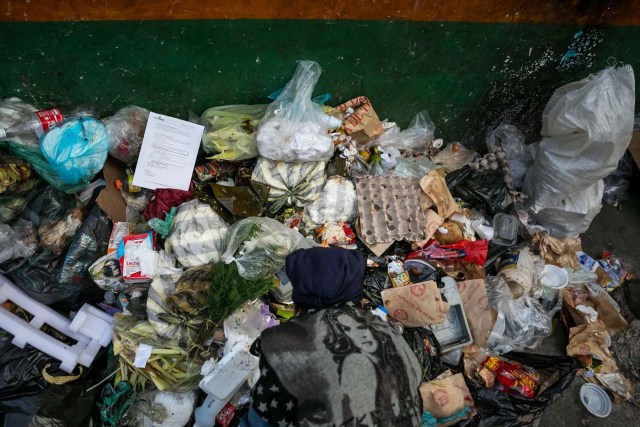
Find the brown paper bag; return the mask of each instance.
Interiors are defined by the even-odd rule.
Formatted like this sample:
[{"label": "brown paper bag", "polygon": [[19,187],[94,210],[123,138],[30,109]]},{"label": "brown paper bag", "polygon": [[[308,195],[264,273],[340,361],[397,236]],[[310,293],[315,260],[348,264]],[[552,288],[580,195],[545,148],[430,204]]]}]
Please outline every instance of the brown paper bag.
[{"label": "brown paper bag", "polygon": [[419,184],[422,189],[429,197],[433,202],[436,208],[438,215],[444,219],[446,219],[458,210],[458,206],[449,191],[444,178],[436,170],[431,171],[421,179]]},{"label": "brown paper bag", "polygon": [[570,267],[574,269],[581,269],[576,255],[576,251],[582,251],[580,238],[568,238],[559,239],[549,235],[536,234],[533,238],[532,242],[541,258],[547,263],[563,267]]},{"label": "brown paper bag", "polygon": [[601,364],[599,368],[599,372],[604,374],[618,372],[618,368],[607,346],[606,329],[603,322],[599,320],[585,325],[580,325],[570,329],[569,342],[566,349],[567,355],[576,357],[583,365],[592,367]]},{"label": "brown paper bag", "polygon": [[450,304],[442,301],[441,295],[435,281],[429,281],[402,287],[383,290],[381,294],[384,305],[390,315],[395,319],[407,327],[420,327],[434,324],[443,323]]},{"label": "brown paper bag", "polygon": [[493,328],[496,318],[496,312],[489,306],[485,282],[484,280],[466,280],[468,281],[458,282],[457,285],[463,308],[469,324],[470,330],[473,340],[473,344],[464,348],[464,351],[475,345],[482,348],[486,346],[489,337]]},{"label": "brown paper bag", "polygon": [[343,112],[350,107],[354,109],[354,113],[344,119],[343,126],[346,133],[354,138],[359,143],[364,143],[385,133],[379,118],[372,106],[368,98],[363,96],[352,99],[336,107],[339,110]]},{"label": "brown paper bag", "polygon": [[[459,373],[452,376],[451,371],[447,371],[430,382],[420,384],[419,390],[423,404],[423,410],[429,412],[434,418],[439,419],[446,418],[456,414],[466,407],[474,407],[473,399],[466,385],[463,374]],[[439,427],[444,427],[453,425],[464,419],[472,418],[475,413],[472,412],[467,415],[448,422],[436,424]]]}]

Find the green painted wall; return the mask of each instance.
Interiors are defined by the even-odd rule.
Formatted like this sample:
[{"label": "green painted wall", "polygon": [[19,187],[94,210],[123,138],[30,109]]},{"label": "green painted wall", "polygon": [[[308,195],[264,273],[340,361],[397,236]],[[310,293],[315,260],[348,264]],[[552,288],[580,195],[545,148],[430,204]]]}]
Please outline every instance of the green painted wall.
[{"label": "green painted wall", "polygon": [[405,126],[416,111],[427,108],[437,127],[436,133],[448,140],[461,140],[476,146],[482,142],[487,129],[503,121],[516,123],[534,140],[538,130],[541,110],[555,87],[583,77],[617,61],[629,63],[640,71],[640,27],[607,27],[586,29],[572,26],[513,24],[445,23],[434,22],[212,20],[195,21],[0,23],[0,55],[3,59],[0,83],[0,97],[17,96],[40,105],[55,104],[62,106],[93,105],[102,115],[129,104],[145,106],[155,111],[184,118],[192,111],[199,114],[208,107],[223,104],[264,102],[267,95],[285,84],[292,74],[297,59],[313,59],[325,68],[315,93],[332,92],[335,104],[358,95],[368,95],[381,117],[390,117]]}]

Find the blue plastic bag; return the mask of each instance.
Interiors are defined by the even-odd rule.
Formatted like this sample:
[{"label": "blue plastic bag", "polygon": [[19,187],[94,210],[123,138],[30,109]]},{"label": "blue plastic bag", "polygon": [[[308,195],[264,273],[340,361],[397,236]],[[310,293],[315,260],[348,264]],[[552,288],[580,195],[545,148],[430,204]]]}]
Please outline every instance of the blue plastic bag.
[{"label": "blue plastic bag", "polygon": [[98,120],[87,117],[79,117],[67,121],[61,126],[52,129],[41,137],[40,146],[43,155],[65,184],[88,184],[96,173],[102,169],[107,157],[110,140],[105,126]]}]

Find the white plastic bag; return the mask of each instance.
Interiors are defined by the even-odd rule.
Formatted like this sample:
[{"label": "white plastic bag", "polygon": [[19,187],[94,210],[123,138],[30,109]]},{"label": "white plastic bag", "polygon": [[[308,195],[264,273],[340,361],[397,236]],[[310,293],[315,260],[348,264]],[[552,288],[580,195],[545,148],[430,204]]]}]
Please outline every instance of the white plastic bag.
[{"label": "white plastic bag", "polygon": [[227,225],[213,210],[210,206],[196,199],[180,205],[171,225],[171,230],[166,242],[166,251],[173,254],[184,267],[192,267],[219,262],[222,245],[228,229]]},{"label": "white plastic bag", "polygon": [[532,163],[533,159],[530,151],[524,142],[524,135],[515,126],[503,124],[488,132],[486,142],[489,152],[493,152],[498,148],[502,148],[506,156],[512,180],[512,184],[515,189],[520,189],[527,170]]},{"label": "white plastic bag", "polygon": [[535,161],[526,174],[523,186],[524,192],[530,197],[529,203],[535,213],[547,208],[556,207],[561,201],[584,191],[608,175],[614,170],[629,144],[634,122],[635,88],[633,70],[630,65],[618,68],[608,68],[589,78],[566,85],[556,90],[547,104],[542,117],[542,138],[534,155]]},{"label": "white plastic bag", "polygon": [[273,219],[260,217],[250,217],[237,222],[230,227],[227,237],[225,251],[222,255],[222,260],[227,264],[235,262],[238,268],[238,274],[248,280],[259,280],[274,274],[284,266],[286,256],[297,249],[315,247],[315,243],[294,230]]},{"label": "white plastic bag", "polygon": [[595,216],[600,212],[602,204],[601,203],[604,187],[603,181],[599,179],[596,183],[584,190],[576,193],[570,197],[561,201],[555,206],[543,209],[536,213],[531,213],[537,223],[549,231],[550,234],[557,237],[576,237],[581,233],[586,232]]},{"label": "white plastic bag", "polygon": [[352,222],[355,218],[357,214],[357,197],[355,187],[351,181],[345,178],[339,176],[335,176],[328,179],[319,197],[305,208],[307,213],[315,224],[322,225],[331,222]]},{"label": "white plastic bag", "polygon": [[333,142],[329,134],[329,130],[340,126],[341,121],[324,113],[321,106],[311,101],[311,95],[322,71],[320,65],[312,61],[299,61],[294,75],[273,103],[269,105],[264,118],[257,129],[257,144],[260,155],[269,159],[279,161],[294,162],[327,161],[332,157],[334,150]]}]

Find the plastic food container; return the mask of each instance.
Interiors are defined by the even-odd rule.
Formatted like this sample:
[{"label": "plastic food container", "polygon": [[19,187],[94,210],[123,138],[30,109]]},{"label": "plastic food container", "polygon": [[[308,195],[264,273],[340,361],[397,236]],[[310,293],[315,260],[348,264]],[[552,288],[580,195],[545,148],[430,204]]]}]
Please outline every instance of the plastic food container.
[{"label": "plastic food container", "polygon": [[506,246],[511,246],[515,245],[517,241],[520,221],[515,216],[503,213],[499,213],[494,216],[493,223],[493,233],[494,231],[492,242],[499,245]]}]

